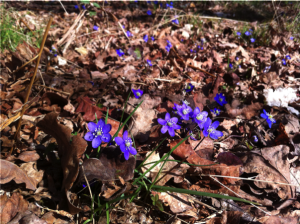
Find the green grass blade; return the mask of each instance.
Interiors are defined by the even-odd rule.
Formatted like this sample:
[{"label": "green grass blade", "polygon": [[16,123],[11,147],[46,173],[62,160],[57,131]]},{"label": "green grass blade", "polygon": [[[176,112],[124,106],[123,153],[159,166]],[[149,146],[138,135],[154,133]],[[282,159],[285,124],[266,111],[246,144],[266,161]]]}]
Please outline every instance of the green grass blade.
[{"label": "green grass blade", "polygon": [[107,111],[105,119],[105,124],[107,124],[109,111],[109,108],[107,108]]},{"label": "green grass blade", "polygon": [[227,200],[230,199],[236,201],[258,205],[260,204],[243,199],[235,197],[218,194],[204,192],[189,190],[177,188],[163,186],[153,185],[152,189],[155,191],[160,191],[165,192],[167,191],[181,193],[193,195],[203,196],[216,198],[227,199]]}]

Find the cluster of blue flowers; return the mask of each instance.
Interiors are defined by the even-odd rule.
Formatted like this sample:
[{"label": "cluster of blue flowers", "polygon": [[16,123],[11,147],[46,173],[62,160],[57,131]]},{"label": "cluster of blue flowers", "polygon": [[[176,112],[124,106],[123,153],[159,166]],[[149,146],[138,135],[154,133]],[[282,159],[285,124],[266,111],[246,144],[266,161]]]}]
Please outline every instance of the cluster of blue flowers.
[{"label": "cluster of blue flowers", "polygon": [[[284,59],[282,59],[282,63],[283,65],[287,65],[286,60]],[[288,55],[286,55],[286,59],[289,60],[291,60],[291,57]]]},{"label": "cluster of blue flowers", "polygon": [[57,49],[53,46],[52,45],[50,52],[51,53],[52,53],[54,57],[57,57]]},{"label": "cluster of blue flowers", "polygon": [[[250,28],[248,32],[248,29],[244,34],[249,37],[250,36],[253,34],[253,30],[251,29]],[[251,37],[250,40],[251,43],[254,43],[255,42],[255,38]],[[239,32],[236,32],[236,33],[239,39],[241,35],[241,32],[237,31]]]}]

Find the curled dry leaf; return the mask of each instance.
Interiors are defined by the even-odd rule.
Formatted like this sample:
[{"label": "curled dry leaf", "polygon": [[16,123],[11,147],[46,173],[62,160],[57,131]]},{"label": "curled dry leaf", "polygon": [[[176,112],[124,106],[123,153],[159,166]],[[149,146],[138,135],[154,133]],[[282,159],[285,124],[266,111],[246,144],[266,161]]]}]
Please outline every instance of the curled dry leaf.
[{"label": "curled dry leaf", "polygon": [[[93,158],[85,160],[82,165],[84,168],[84,173],[88,180],[89,181],[96,179],[103,181],[110,181],[117,180],[120,175],[125,181],[131,180],[134,175],[134,170],[136,162],[134,156],[130,155],[129,159],[127,160],[124,159],[124,156],[119,147],[114,146],[110,146],[103,149],[101,149],[101,153],[99,159]],[[84,181],[83,171],[80,168],[80,174],[78,178],[78,182]]]},{"label": "curled dry leaf", "polygon": [[21,164],[20,168],[24,171],[26,172],[27,176],[31,178],[35,184],[36,187],[38,183],[42,180],[44,172],[43,170],[37,171],[36,167],[36,163],[34,162],[29,162]]},{"label": "curled dry leaf", "polygon": [[0,215],[0,219],[1,223],[7,223],[19,213],[24,213],[28,208],[28,202],[22,198],[24,197],[19,194],[19,193],[14,192],[10,198],[8,198],[6,194],[4,194],[1,196],[0,197],[0,210],[1,208]]},{"label": "curled dry leaf", "polygon": [[[54,137],[58,144],[58,153],[61,159],[61,164],[63,169],[64,179],[62,184],[62,188],[65,192],[67,194],[67,192],[72,186],[77,177],[79,170],[79,159],[85,151],[87,146],[87,142],[83,138],[78,135],[72,137],[71,130],[67,127],[58,123],[57,120],[57,114],[53,112],[46,115],[42,120],[37,123],[37,126],[46,133]],[[69,211],[71,214],[75,214],[82,210],[70,205],[72,205],[68,199]],[[65,198],[67,198],[67,195],[65,195]]]},{"label": "curled dry leaf", "polygon": [[14,164],[5,160],[0,160],[0,168],[1,166],[0,173],[0,184],[5,184],[12,180],[14,180],[17,184],[21,183],[25,183],[27,189],[36,190],[36,185],[37,183],[24,172],[21,168]]},{"label": "curled dry leaf", "polygon": [[86,96],[84,97],[81,96],[77,98],[77,101],[79,104],[76,110],[76,112],[83,112],[84,114],[83,116],[84,120],[89,121],[94,121],[95,119],[95,112],[97,116],[97,118],[100,118],[102,115],[102,111],[101,113],[100,108],[95,105],[94,104],[89,98],[89,97]]},{"label": "curled dry leaf", "polygon": [[[178,163],[174,161],[167,161],[164,165],[160,174],[155,183],[157,185],[164,186],[166,182],[170,180],[173,176],[174,177],[174,181],[175,183],[179,183],[183,181],[184,177],[184,175],[189,167],[189,166],[185,164],[181,164],[178,167]],[[153,165],[153,163],[150,162],[156,162],[160,160],[160,158],[159,153],[153,153],[145,162],[145,164],[150,163],[151,163],[142,167],[142,171],[145,172]],[[153,182],[157,176],[160,169],[164,162],[161,162],[155,166],[151,171],[146,174],[146,177],[151,178]],[[173,156],[169,156],[169,160],[174,160]],[[151,153],[152,152],[147,152],[146,157]]]},{"label": "curled dry leaf", "polygon": [[39,154],[35,151],[24,151],[26,152],[22,152],[18,157],[18,159],[23,161],[26,162],[31,162],[36,161],[40,158]]}]

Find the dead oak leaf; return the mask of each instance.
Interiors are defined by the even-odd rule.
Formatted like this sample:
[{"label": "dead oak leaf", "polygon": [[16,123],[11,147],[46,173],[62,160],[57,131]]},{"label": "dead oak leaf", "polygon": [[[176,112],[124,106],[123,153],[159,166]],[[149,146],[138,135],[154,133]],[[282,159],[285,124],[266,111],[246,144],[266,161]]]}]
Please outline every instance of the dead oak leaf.
[{"label": "dead oak leaf", "polygon": [[79,96],[76,101],[79,103],[79,104],[76,110],[77,114],[79,112],[83,112],[84,114],[83,116],[84,120],[89,121],[94,121],[95,119],[95,115],[96,113],[98,119],[99,118],[102,116],[102,111],[101,113],[100,108],[95,105],[94,104],[89,98],[90,97],[84,96],[86,97]]}]

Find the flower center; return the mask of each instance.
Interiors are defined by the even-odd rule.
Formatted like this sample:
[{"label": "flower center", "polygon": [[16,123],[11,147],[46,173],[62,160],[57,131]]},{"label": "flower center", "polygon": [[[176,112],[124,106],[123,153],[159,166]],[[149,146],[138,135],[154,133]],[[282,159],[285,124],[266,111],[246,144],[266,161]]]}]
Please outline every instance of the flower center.
[{"label": "flower center", "polygon": [[203,119],[203,115],[202,114],[198,114],[196,118],[198,120],[202,120]]},{"label": "flower center", "polygon": [[210,127],[208,130],[209,133],[214,132],[214,128]]},{"label": "flower center", "polygon": [[188,85],[187,89],[191,89],[191,86]]},{"label": "flower center", "polygon": [[220,113],[219,110],[216,110],[216,114],[218,115]]},{"label": "flower center", "polygon": [[188,114],[188,110],[186,109],[184,109],[183,112],[184,115]]},{"label": "flower center", "polygon": [[125,144],[127,148],[128,147],[132,145],[131,144],[128,140]]},{"label": "flower center", "polygon": [[142,95],[138,92],[135,94],[138,96]]},{"label": "flower center", "polygon": [[219,101],[222,102],[224,100],[221,98],[219,98]]},{"label": "flower center", "polygon": [[173,122],[172,121],[168,121],[167,124],[167,125],[171,127],[173,124]]}]

